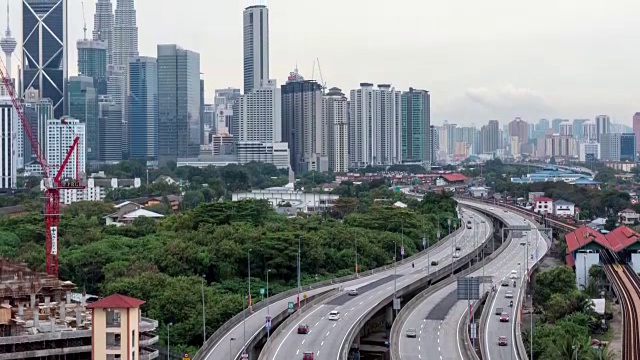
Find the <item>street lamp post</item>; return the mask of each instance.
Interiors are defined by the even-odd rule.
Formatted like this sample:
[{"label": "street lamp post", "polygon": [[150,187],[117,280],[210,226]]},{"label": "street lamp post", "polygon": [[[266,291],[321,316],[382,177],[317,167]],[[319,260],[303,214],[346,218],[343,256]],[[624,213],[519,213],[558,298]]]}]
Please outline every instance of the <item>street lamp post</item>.
[{"label": "street lamp post", "polygon": [[301,240],[302,236],[301,234],[298,238],[298,252],[297,273],[298,291],[297,298],[297,302],[298,310],[300,307],[300,303],[301,283]]},{"label": "street lamp post", "polygon": [[355,253],[355,277],[358,278],[358,258],[357,241],[357,236],[354,237]]},{"label": "street lamp post", "polygon": [[[271,270],[269,269],[267,269],[266,274],[266,292],[267,312],[267,317],[270,317],[269,296],[269,274]],[[270,336],[270,328],[268,325],[267,330],[267,337],[269,340]]]},{"label": "street lamp post", "polygon": [[229,352],[230,360],[234,360],[234,357],[232,353],[232,342],[236,340],[236,339],[232,337],[232,338],[228,339],[230,340],[229,342],[229,346],[230,354]]},{"label": "street lamp post", "polygon": [[392,306],[394,310],[396,317],[397,315],[396,303],[397,291],[397,285],[396,281],[397,275],[397,241],[394,241],[394,289],[393,302]]},{"label": "street lamp post", "polygon": [[404,258],[404,226],[403,221],[402,219],[401,226],[401,260],[405,259]]},{"label": "street lamp post", "polygon": [[[245,303],[245,298],[246,297],[242,296],[242,302],[243,324],[243,334],[244,342],[242,343],[246,344],[246,322]],[[248,297],[246,299],[248,302]]]},{"label": "street lamp post", "polygon": [[252,311],[251,284],[251,269],[250,254],[252,250],[253,249],[249,249],[247,252],[248,258],[247,262],[248,276],[248,309],[250,313]]},{"label": "street lamp post", "polygon": [[173,324],[174,323],[170,322],[167,327],[167,335],[168,333],[167,342],[167,360],[170,360],[170,329]]},{"label": "street lamp post", "polygon": [[206,276],[204,273],[201,278],[201,283],[202,303],[202,310],[203,330],[203,346],[205,345],[206,341],[206,325],[205,306],[204,287],[204,283]]}]

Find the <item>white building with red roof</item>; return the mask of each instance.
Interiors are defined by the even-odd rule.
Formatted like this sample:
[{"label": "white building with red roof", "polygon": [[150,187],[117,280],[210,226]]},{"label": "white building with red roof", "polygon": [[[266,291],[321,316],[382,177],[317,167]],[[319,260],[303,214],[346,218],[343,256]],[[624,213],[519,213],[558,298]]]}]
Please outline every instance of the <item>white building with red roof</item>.
[{"label": "white building with red roof", "polygon": [[552,214],[553,212],[553,200],[550,198],[542,196],[541,196],[534,198],[534,206],[533,211],[540,214]]}]

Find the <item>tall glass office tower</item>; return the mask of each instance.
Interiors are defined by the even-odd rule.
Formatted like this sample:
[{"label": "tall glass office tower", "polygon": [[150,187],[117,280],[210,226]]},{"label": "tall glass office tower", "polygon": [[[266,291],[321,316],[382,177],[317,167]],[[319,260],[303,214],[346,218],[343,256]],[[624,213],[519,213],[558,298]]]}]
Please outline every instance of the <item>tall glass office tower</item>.
[{"label": "tall glass office tower", "polygon": [[67,58],[67,0],[22,0],[22,11],[23,37],[22,41],[23,87],[22,92],[32,87],[39,90],[41,98],[50,98],[54,106],[54,114],[57,119],[66,113],[66,106],[65,99],[68,71]]},{"label": "tall glass office tower", "polygon": [[158,70],[156,58],[150,57],[138,57],[131,59],[129,65],[129,69],[130,89],[131,93],[129,103],[129,157],[132,159],[140,159],[155,160],[158,156]]}]

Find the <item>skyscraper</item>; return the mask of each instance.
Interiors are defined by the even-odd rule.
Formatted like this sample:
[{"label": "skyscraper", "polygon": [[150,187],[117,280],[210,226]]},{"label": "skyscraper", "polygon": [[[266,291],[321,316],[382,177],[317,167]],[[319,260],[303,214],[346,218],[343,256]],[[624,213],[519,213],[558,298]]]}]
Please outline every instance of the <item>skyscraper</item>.
[{"label": "skyscraper", "polygon": [[94,83],[93,78],[81,75],[70,77],[68,89],[69,115],[78,120],[85,125],[87,159],[90,161],[99,161],[99,150],[98,97],[97,91],[94,87]]},{"label": "skyscraper", "polygon": [[157,49],[158,55],[157,59],[158,73],[158,148],[159,160],[162,164],[168,161],[175,161],[179,158],[192,158],[198,156],[200,141],[200,54],[184,49],[176,45],[158,45]]},{"label": "skyscraper", "polygon": [[105,42],[98,40],[88,40],[78,40],[77,44],[78,54],[78,74],[81,75],[93,78],[95,88],[99,95],[107,95],[107,58],[108,54],[107,49],[107,45]]},{"label": "skyscraper", "polygon": [[50,98],[54,106],[54,114],[57,119],[66,113],[65,99],[68,70],[67,61],[68,57],[67,30],[67,0],[22,0],[23,8],[22,14],[23,34],[22,44],[23,84],[22,93],[32,87],[39,90],[41,98]]},{"label": "skyscraper", "polygon": [[610,130],[611,124],[610,117],[606,115],[598,115],[596,118],[596,125],[597,141],[600,142],[601,136],[601,135],[611,133],[611,128]]},{"label": "skyscraper", "polygon": [[637,151],[640,151],[640,112],[636,112],[633,116],[632,121],[632,125],[633,133],[635,134],[636,140]]},{"label": "skyscraper", "polygon": [[109,95],[101,95],[98,100],[98,145],[99,147],[98,158],[101,163],[111,163],[121,161],[123,157],[122,143],[123,135],[123,128],[121,122],[121,107],[114,102]]},{"label": "skyscraper", "polygon": [[156,58],[148,57],[137,57],[130,60],[129,73],[131,95],[129,105],[129,156],[133,159],[140,159],[155,160],[158,156],[158,71]]},{"label": "skyscraper", "polygon": [[18,130],[18,115],[12,103],[9,99],[4,99],[0,101],[0,192],[4,192],[10,189],[15,189],[17,184],[17,153],[15,141],[15,134]]},{"label": "skyscraper", "polygon": [[[75,164],[77,159],[79,175],[86,172],[86,147],[85,124],[76,119],[69,117],[63,120],[51,119],[47,120],[47,159],[48,164],[51,166],[50,172],[56,175],[66,156],[70,146],[73,142],[77,135],[79,139],[77,146],[78,151],[74,151],[71,155],[69,160],[69,164]],[[62,173],[62,179],[69,179],[76,178],[76,166],[67,166]]]},{"label": "skyscraper", "polygon": [[488,154],[496,152],[500,147],[500,133],[499,124],[497,120],[490,120],[487,125],[482,126],[481,130],[480,139],[482,149],[482,153]]},{"label": "skyscraper", "polygon": [[620,161],[627,161],[635,164],[636,157],[636,153],[637,145],[636,137],[634,133],[624,133],[620,135]]},{"label": "skyscraper", "polygon": [[350,97],[349,146],[350,166],[355,167],[365,167],[369,165],[390,165],[402,162],[400,116],[400,104],[401,92],[394,89],[387,84],[380,84],[375,90],[372,83],[360,83],[360,89],[351,90]]},{"label": "skyscraper", "polygon": [[349,107],[348,100],[339,88],[333,87],[323,97],[323,102],[322,121],[328,128],[328,154],[329,170],[333,172],[347,172],[349,165],[349,147],[348,143],[349,139],[348,116]]},{"label": "skyscraper", "polygon": [[[47,120],[54,118],[52,99],[45,98],[41,98],[38,90],[30,89],[25,92],[24,99],[24,111],[26,116],[29,120],[31,127],[31,134],[36,135],[40,146],[40,152],[46,159],[46,142],[47,144],[46,128]],[[27,138],[27,140],[23,147],[24,167],[31,162],[36,160],[35,154]],[[24,134],[24,129],[17,134],[23,134],[22,138],[26,138]]]},{"label": "skyscraper", "polygon": [[519,155],[522,151],[522,146],[527,143],[529,137],[528,133],[529,127],[527,122],[518,117],[508,124],[509,134],[510,137],[517,137],[517,142],[513,145],[517,144],[517,149],[511,148],[512,155]]},{"label": "skyscraper", "polygon": [[115,104],[120,108],[119,112],[121,116],[120,122],[122,127],[122,132],[123,136],[120,142],[121,144],[123,156],[128,153],[128,122],[124,115],[125,114],[124,107],[127,106],[127,90],[128,86],[127,73],[127,67],[125,66],[112,64],[107,66],[107,93]]},{"label": "skyscraper", "polygon": [[431,124],[430,129],[430,151],[431,161],[430,159],[431,164],[432,164],[436,163],[437,159],[437,153],[439,149],[439,143],[438,128]]},{"label": "skyscraper", "polygon": [[233,110],[232,133],[237,142],[278,143],[282,141],[281,90],[278,88],[275,80],[271,80],[262,86],[254,89],[253,92],[243,95],[234,103]]},{"label": "skyscraper", "polygon": [[255,88],[260,87],[261,83],[269,81],[269,13],[267,7],[262,5],[256,5],[245,8],[243,15],[243,25],[244,73],[244,93],[248,94]]},{"label": "skyscraper", "polygon": [[111,0],[98,0],[96,3],[96,11],[94,15],[94,20],[93,41],[103,41],[106,45],[107,64],[112,64],[113,47],[114,37],[113,39],[114,25],[114,14]]},{"label": "skyscraper", "polygon": [[430,130],[430,96],[428,91],[410,88],[408,92],[403,92],[401,99],[402,152],[402,160],[405,162],[419,162],[429,167],[431,161]]},{"label": "skyscraper", "polygon": [[313,80],[306,80],[296,72],[292,72],[286,84],[281,87],[282,105],[282,141],[288,142],[291,159],[291,166],[295,173],[309,171],[328,171],[327,146],[327,126],[322,120],[322,86]]}]

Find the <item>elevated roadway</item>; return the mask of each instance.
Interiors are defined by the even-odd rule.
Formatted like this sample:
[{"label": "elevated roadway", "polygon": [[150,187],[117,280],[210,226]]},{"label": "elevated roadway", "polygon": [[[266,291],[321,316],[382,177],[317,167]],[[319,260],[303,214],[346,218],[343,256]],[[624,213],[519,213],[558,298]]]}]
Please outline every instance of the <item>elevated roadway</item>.
[{"label": "elevated roadway", "polygon": [[[268,349],[264,349],[260,358],[266,360],[301,359],[303,352],[314,352],[317,359],[340,359],[340,350],[359,320],[374,307],[382,302],[394,293],[394,277],[396,287],[398,291],[422,278],[436,267],[430,267],[430,260],[438,260],[437,269],[452,265],[452,247],[455,241],[460,248],[459,254],[461,258],[470,253],[490,236],[489,220],[482,218],[480,214],[466,209],[463,213],[463,220],[467,220],[471,216],[477,219],[481,218],[487,222],[480,232],[474,233],[475,229],[464,229],[452,239],[435,247],[429,251],[430,256],[415,261],[415,269],[410,263],[397,267],[396,271],[392,270],[374,279],[366,284],[358,284],[358,296],[342,295],[316,308],[301,319],[283,331],[277,339],[272,339],[272,346]],[[310,330],[308,335],[298,335],[296,330],[299,324],[307,324]],[[328,321],[328,313],[335,310],[340,312],[340,321]]]},{"label": "elevated roadway", "polygon": [[[284,299],[271,303],[269,309],[265,308],[246,314],[246,319],[231,327],[215,339],[215,341],[200,349],[195,358],[197,360],[216,360],[239,359],[243,350],[265,327],[265,318],[268,313],[272,316],[286,311],[289,302],[296,302],[297,295],[292,295]],[[464,251],[460,251],[461,257],[471,249],[473,242],[469,237],[469,230],[465,228],[452,235],[419,256],[414,262],[416,267],[412,269],[410,261],[405,264],[398,264],[397,271],[400,277],[410,271],[421,276],[441,268],[451,259],[453,245],[459,242]],[[387,290],[393,291],[394,268],[341,283],[333,284],[303,291],[308,296],[313,296],[341,286],[345,289],[360,288],[363,294],[357,297],[356,305],[361,301],[375,292],[365,293],[367,289],[373,289],[385,285]],[[397,287],[407,283],[407,279],[397,278]],[[430,266],[431,260],[438,260],[439,266]],[[348,300],[346,293],[338,302]],[[398,256],[400,256],[400,244],[398,244]],[[298,345],[293,353],[297,353]],[[279,359],[287,359],[287,357],[279,357]]]},{"label": "elevated roadway", "polygon": [[[458,336],[458,327],[465,313],[469,309],[467,300],[458,301],[456,292],[457,283],[452,283],[433,294],[415,306],[403,324],[395,324],[401,327],[400,338],[391,340],[393,345],[397,344],[401,360],[444,359],[463,360],[463,353]],[[509,277],[512,270],[518,270],[520,265],[525,261],[526,252],[536,253],[534,248],[538,247],[538,253],[543,255],[546,251],[546,242],[536,233],[527,246],[527,238],[513,239],[498,257],[491,261],[486,263],[483,270],[476,271],[468,276],[492,276],[492,283],[483,284],[488,292],[494,285],[502,292],[509,290],[514,292],[514,305],[513,309],[508,306],[508,300],[503,308],[510,314],[510,322],[501,324],[501,328],[496,328],[495,332],[501,334],[494,337],[510,335],[509,327],[513,325],[513,315],[517,293],[522,287],[514,288]],[[535,226],[523,217],[491,205],[473,203],[460,200],[461,204],[474,205],[490,213],[494,213],[505,221],[507,226]],[[405,336],[406,330],[411,328],[417,329],[417,338],[409,338]],[[500,286],[504,278],[510,280],[508,288]],[[493,331],[490,340],[492,347],[497,347],[497,343],[493,338]],[[518,275],[522,280],[522,269]]]}]

